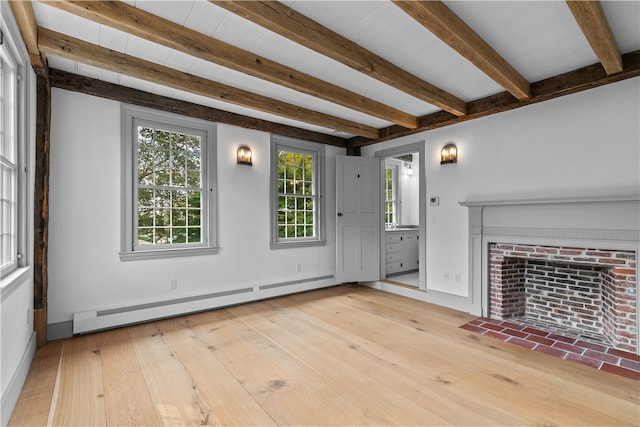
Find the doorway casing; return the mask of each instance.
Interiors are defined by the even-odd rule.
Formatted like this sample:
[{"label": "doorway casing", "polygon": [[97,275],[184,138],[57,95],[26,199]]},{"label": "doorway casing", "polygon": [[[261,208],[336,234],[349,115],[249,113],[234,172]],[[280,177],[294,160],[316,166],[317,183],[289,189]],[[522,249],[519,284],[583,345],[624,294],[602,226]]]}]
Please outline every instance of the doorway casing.
[{"label": "doorway casing", "polygon": [[[419,289],[426,292],[426,273],[425,269],[426,263],[426,173],[425,165],[426,153],[426,144],[424,140],[419,142],[407,144],[375,152],[375,157],[382,159],[393,157],[410,153],[418,153],[419,176],[418,174],[419,184],[418,198],[419,210],[418,216],[419,222]],[[385,246],[384,221],[381,221],[380,264],[380,277],[386,277],[385,264]],[[384,188],[384,161],[381,161],[381,168],[380,193]]]}]

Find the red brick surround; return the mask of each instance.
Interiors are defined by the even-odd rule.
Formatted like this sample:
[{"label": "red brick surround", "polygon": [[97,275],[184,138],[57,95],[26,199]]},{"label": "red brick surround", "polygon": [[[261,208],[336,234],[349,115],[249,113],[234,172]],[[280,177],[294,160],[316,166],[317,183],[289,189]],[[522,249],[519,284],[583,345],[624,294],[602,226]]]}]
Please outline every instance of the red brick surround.
[{"label": "red brick surround", "polygon": [[502,320],[514,317],[521,317],[546,323],[552,323],[577,330],[591,338],[600,339],[616,348],[637,353],[636,256],[635,251],[533,245],[492,243],[489,247],[490,318]]}]

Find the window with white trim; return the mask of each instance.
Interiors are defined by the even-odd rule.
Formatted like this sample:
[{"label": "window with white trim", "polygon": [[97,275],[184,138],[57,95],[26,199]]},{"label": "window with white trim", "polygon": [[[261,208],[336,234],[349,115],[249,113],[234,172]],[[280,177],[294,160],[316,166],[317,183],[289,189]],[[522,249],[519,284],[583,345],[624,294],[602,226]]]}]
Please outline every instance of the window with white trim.
[{"label": "window with white trim", "polygon": [[133,106],[124,106],[123,111],[123,122],[125,126],[123,138],[123,175],[126,181],[124,194],[126,210],[124,217],[123,246],[120,259],[151,258],[188,255],[218,252],[215,225],[215,187],[216,165],[215,126],[208,122]]},{"label": "window with white trim", "polygon": [[18,267],[18,211],[19,181],[18,166],[19,162],[18,151],[18,118],[19,108],[18,83],[19,79],[18,66],[15,55],[8,43],[4,41],[4,31],[0,48],[0,275],[4,276]]},{"label": "window with white trim", "polygon": [[324,145],[283,137],[273,136],[272,140],[271,155],[271,188],[272,199],[271,204],[271,248],[277,248],[325,244],[324,223],[323,175],[324,167]]}]

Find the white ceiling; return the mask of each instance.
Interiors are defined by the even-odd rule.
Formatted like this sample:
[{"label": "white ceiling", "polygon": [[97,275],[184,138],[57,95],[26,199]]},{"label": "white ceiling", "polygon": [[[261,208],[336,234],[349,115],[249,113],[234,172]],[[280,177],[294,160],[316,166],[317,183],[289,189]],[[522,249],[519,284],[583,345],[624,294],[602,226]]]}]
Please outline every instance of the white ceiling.
[{"label": "white ceiling", "polygon": [[[320,1],[298,0],[282,2],[290,7],[428,82],[466,101],[473,101],[505,90],[389,1]],[[531,83],[599,62],[564,1],[445,1],[446,5],[463,20]],[[192,1],[134,0],[126,3],[174,22],[419,117],[439,110],[439,108],[398,90],[248,21],[204,0]],[[225,68],[76,16],[34,0],[33,5],[38,25],[62,33],[120,52],[252,92],[378,128],[390,126],[390,122],[232,70]],[[184,92],[54,56],[48,55],[49,67],[227,111],[319,132],[347,137],[352,135]],[[603,8],[622,54],[640,50],[640,1],[604,1]]]}]

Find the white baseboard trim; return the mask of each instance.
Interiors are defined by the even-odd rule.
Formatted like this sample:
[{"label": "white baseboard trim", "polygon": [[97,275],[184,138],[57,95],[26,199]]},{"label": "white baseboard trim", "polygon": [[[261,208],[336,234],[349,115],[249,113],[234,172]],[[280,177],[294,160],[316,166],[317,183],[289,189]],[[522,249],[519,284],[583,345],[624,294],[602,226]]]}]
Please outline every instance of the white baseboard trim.
[{"label": "white baseboard trim", "polygon": [[8,425],[12,413],[28,374],[36,349],[36,333],[34,330],[22,358],[7,387],[0,400],[0,425],[4,426]]},{"label": "white baseboard trim", "polygon": [[414,289],[385,282],[375,281],[360,283],[364,286],[407,297],[429,303],[480,316],[480,314],[475,312],[471,303],[471,298],[444,293],[439,291]]},{"label": "white baseboard trim", "polygon": [[251,285],[240,288],[218,291],[213,293],[192,295],[169,300],[153,301],[146,303],[120,307],[97,309],[73,313],[73,334],[81,334],[128,325],[177,316],[275,297],[283,295],[336,285],[333,273],[322,276],[299,279],[285,282]]}]

